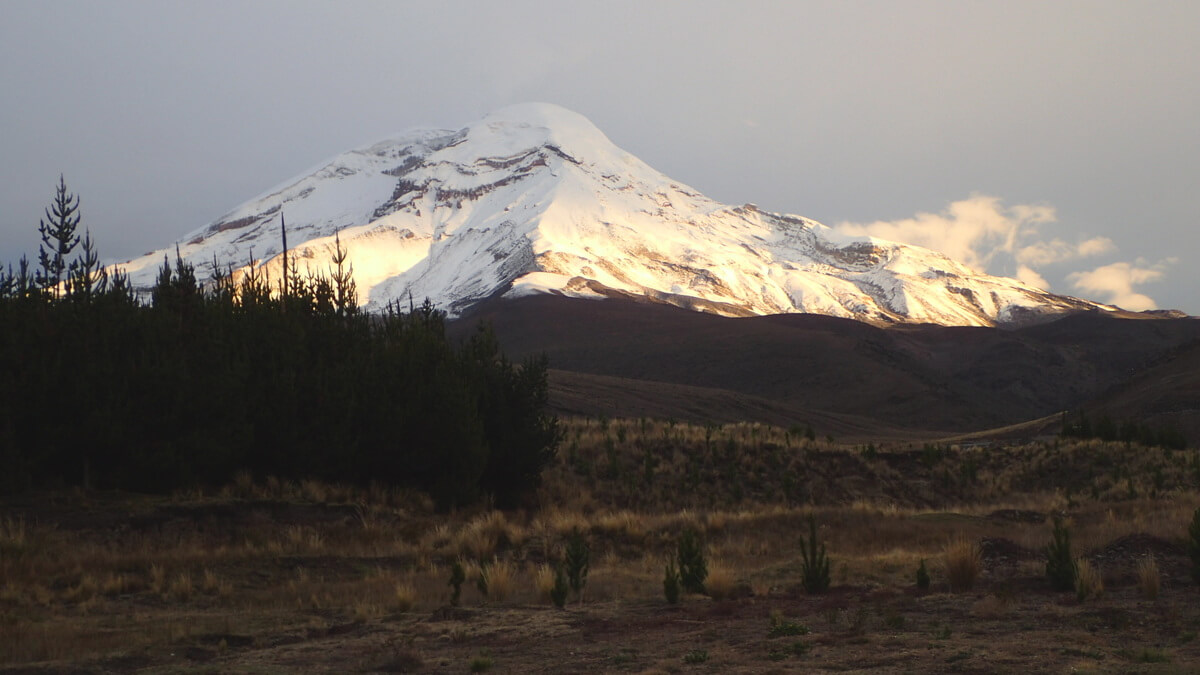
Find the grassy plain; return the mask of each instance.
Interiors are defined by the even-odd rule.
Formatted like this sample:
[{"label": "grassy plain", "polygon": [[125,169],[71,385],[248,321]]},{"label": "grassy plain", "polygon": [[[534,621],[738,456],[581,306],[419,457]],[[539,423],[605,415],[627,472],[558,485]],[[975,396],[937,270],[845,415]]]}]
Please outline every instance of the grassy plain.
[{"label": "grassy plain", "polygon": [[[1013,671],[1186,672],[1200,667],[1200,593],[1191,575],[1183,536],[1200,500],[1200,453],[1056,439],[958,446],[915,443],[846,446],[806,431],[756,425],[695,426],[654,420],[566,420],[566,439],[538,497],[521,510],[501,512],[481,506],[441,515],[418,493],[243,478],[219,489],[159,496],[70,491],[7,498],[0,521],[0,668],[24,672],[782,672],[836,670],[903,672],[1009,672]],[[709,570],[708,591],[668,605],[663,592],[664,566],[686,527],[702,533]],[[1086,593],[1052,591],[1044,573],[1054,516],[1068,524],[1075,553],[1091,572]],[[565,540],[577,528],[590,544],[590,570],[584,592],[559,609],[548,599]],[[831,561],[832,588],[810,596],[803,591],[800,547],[812,518]],[[466,571],[459,603],[452,607],[448,581],[455,561]],[[917,589],[914,574],[923,559],[932,578],[929,590]],[[956,581],[975,564],[972,584]],[[476,581],[487,573],[487,594]]]}]

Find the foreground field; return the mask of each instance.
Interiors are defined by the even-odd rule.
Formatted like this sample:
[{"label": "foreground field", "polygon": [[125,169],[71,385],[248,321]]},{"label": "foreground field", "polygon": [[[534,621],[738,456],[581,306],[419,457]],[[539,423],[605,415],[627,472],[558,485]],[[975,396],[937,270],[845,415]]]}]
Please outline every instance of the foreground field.
[{"label": "foreground field", "polygon": [[[571,421],[560,460],[549,473],[539,501],[520,511],[435,514],[420,495],[245,479],[216,492],[150,497],[104,493],[41,494],[6,500],[0,541],[0,667],[27,672],[296,672],[738,672],[876,670],[892,672],[1129,671],[1176,672],[1200,668],[1200,605],[1183,539],[1200,498],[1195,489],[1198,454],[1092,443],[1039,443],[1006,447],[846,447],[807,438],[808,430],[741,426],[702,428],[649,421]],[[1065,516],[1076,554],[1100,572],[1088,596],[1051,590],[1044,573],[1052,516]],[[709,572],[705,595],[691,594],[670,605],[663,596],[664,563],[687,528],[703,535]],[[582,594],[557,609],[548,596],[565,541],[577,529],[590,545],[590,571]],[[811,595],[803,591],[800,546],[812,518],[832,562],[830,591]],[[965,542],[978,548],[978,578],[970,588],[950,587],[945,554],[952,543]],[[448,582],[455,561],[466,567],[460,604],[452,607]],[[933,579],[928,591],[917,590],[914,575],[923,558]],[[486,595],[477,585],[482,561],[487,569]]]}]

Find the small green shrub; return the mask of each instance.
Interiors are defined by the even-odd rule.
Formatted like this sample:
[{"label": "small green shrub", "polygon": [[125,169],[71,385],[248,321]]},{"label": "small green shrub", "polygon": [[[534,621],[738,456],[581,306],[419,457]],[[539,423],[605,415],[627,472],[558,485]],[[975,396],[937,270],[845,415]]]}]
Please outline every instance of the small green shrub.
[{"label": "small green shrub", "polygon": [[823,542],[818,548],[816,533],[815,519],[810,516],[810,535],[807,543],[802,535],[800,539],[800,543],[802,558],[802,584],[806,592],[810,594],[822,593],[829,589],[830,581],[830,565]]},{"label": "small green shrub", "polygon": [[479,574],[476,580],[476,586],[478,591],[485,597],[488,595],[488,561],[484,560],[479,562]]},{"label": "small green shrub", "polygon": [[786,620],[781,611],[775,610],[770,613],[770,625],[768,633],[768,638],[774,638],[788,636],[798,636],[807,635],[809,631],[808,627],[803,624]]},{"label": "small green shrub", "polygon": [[566,574],[570,587],[575,593],[578,599],[582,602],[584,588],[586,584],[589,569],[590,547],[579,529],[575,527],[568,538],[565,549],[565,557],[564,561]]},{"label": "small green shrub", "polygon": [[555,566],[555,575],[554,584],[551,588],[550,593],[551,600],[555,606],[562,609],[565,605],[569,589],[567,578],[561,565]]},{"label": "small green shrub", "polygon": [[473,673],[479,673],[489,671],[495,663],[491,657],[484,655],[474,657],[470,663],[470,671]]},{"label": "small green shrub", "polygon": [[917,588],[923,591],[928,590],[930,586],[931,580],[925,563],[925,559],[921,559],[919,566],[916,572],[916,584]]},{"label": "small green shrub", "polygon": [[451,576],[448,585],[453,588],[450,602],[452,606],[458,606],[461,594],[461,587],[465,580],[465,571],[460,561],[456,560],[453,564],[451,570]]},{"label": "small green shrub", "polygon": [[704,552],[704,545],[699,534],[693,528],[687,528],[682,532],[677,548],[677,561],[680,580],[682,586],[685,591],[693,593],[704,593],[704,582],[707,577],[707,567]]},{"label": "small green shrub", "polygon": [[1070,537],[1069,531],[1059,518],[1054,518],[1053,538],[1046,551],[1047,555],[1046,574],[1053,589],[1060,591],[1074,591],[1077,572],[1076,562],[1071,552]]},{"label": "small green shrub", "polygon": [[709,655],[706,650],[692,650],[685,655],[683,661],[687,664],[698,664],[708,662]]},{"label": "small green shrub", "polygon": [[668,559],[665,569],[663,583],[664,596],[669,604],[675,604],[679,602],[681,591],[681,584],[680,575],[675,558],[673,556]]}]

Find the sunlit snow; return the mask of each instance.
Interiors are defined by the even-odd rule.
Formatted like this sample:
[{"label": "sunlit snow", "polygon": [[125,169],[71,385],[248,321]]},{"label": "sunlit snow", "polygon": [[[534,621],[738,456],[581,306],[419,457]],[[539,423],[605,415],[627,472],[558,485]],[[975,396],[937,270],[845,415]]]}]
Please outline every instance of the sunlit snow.
[{"label": "sunlit snow", "polygon": [[[811,312],[878,322],[929,322],[953,325],[988,325],[1094,306],[1084,301],[1053,295],[1013,279],[982,275],[928,249],[869,238],[844,237],[809,219],[764,212],[753,206],[725,206],[660,173],[614,145],[584,117],[551,104],[524,104],[502,109],[459,131],[418,129],[346,153],[270,191],[180,240],[179,253],[205,276],[215,260],[222,266],[260,265],[276,279],[281,269],[279,218],[284,213],[297,269],[328,272],[336,232],[349,252],[362,302],[369,311],[426,297],[453,315],[490,296],[548,293],[597,298],[612,290],[668,300],[701,299],[704,309],[729,314]],[[174,245],[125,264],[136,286],[151,286],[165,254],[174,259]]]}]

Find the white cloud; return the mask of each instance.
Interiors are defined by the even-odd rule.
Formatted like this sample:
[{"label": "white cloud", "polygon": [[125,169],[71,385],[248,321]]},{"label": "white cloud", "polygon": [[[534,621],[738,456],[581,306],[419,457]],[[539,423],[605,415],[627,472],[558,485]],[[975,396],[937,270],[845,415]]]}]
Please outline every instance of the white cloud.
[{"label": "white cloud", "polygon": [[1005,207],[998,198],[984,195],[973,195],[967,199],[953,202],[939,213],[922,212],[911,218],[892,221],[878,221],[868,224],[840,223],[835,229],[846,234],[856,236],[869,236],[931,248],[978,270],[985,271],[994,256],[1000,252],[1014,253],[1020,241],[1036,230],[1038,225],[1057,221],[1053,206],[1019,205]]},{"label": "white cloud", "polygon": [[1044,290],[1049,290],[1050,285],[1044,277],[1031,268],[1024,265],[1019,265],[1018,268],[1016,278],[1026,284]]},{"label": "white cloud", "polygon": [[1153,299],[1146,295],[1135,291],[1133,287],[1161,280],[1167,269],[1178,260],[1171,258],[1152,265],[1141,259],[1134,262],[1118,262],[1096,268],[1090,271],[1075,272],[1069,275],[1068,279],[1076,290],[1101,297],[1107,302],[1129,310],[1138,311],[1156,309],[1157,305]]},{"label": "white cloud", "polygon": [[[869,236],[931,248],[980,271],[997,274],[1016,268],[1015,279],[1034,287],[1050,291],[1050,284],[1039,270],[1048,266],[1111,253],[1117,250],[1114,242],[1106,237],[1083,238],[1073,243],[1058,237],[1044,238],[1040,228],[1057,222],[1057,214],[1053,206],[1020,204],[1006,206],[996,197],[974,194],[967,199],[953,202],[939,213],[918,213],[914,217],[891,221],[878,221],[866,224],[842,223],[834,227],[838,232],[853,236]],[[1097,268],[1089,272],[1075,272],[1067,276],[1074,288],[1130,309],[1149,309],[1157,306],[1147,295],[1133,291],[1134,287],[1160,279],[1168,266],[1164,262],[1150,267],[1143,260],[1136,263],[1115,263]],[[988,268],[1003,266],[1005,271]]]}]

